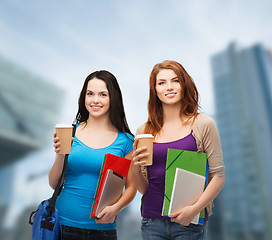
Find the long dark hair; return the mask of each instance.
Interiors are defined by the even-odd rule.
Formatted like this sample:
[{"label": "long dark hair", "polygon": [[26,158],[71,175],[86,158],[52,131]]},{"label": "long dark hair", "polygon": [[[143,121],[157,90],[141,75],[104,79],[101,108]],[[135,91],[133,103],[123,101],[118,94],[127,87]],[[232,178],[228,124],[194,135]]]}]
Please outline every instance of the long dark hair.
[{"label": "long dark hair", "polygon": [[170,69],[174,71],[178,78],[182,91],[182,97],[181,101],[182,103],[182,107],[180,110],[180,118],[184,114],[190,118],[187,121],[192,118],[195,119],[198,114],[199,104],[199,95],[195,84],[193,80],[181,64],[175,61],[170,60],[166,60],[161,63],[156,64],[152,70],[149,81],[150,92],[149,96],[148,107],[148,120],[145,126],[144,132],[153,134],[155,137],[159,133],[162,128],[163,124],[163,111],[161,102],[157,96],[156,87],[156,78],[158,73],[163,69]]},{"label": "long dark hair", "polygon": [[119,85],[115,76],[111,73],[105,70],[96,71],[87,76],[83,85],[78,102],[78,111],[76,117],[76,122],[78,123],[83,122],[87,123],[89,117],[89,113],[85,106],[85,100],[87,88],[89,81],[95,78],[104,81],[109,92],[110,102],[109,114],[111,122],[118,130],[124,133],[128,133],[133,136],[129,128],[126,118],[123,104],[122,95]]}]

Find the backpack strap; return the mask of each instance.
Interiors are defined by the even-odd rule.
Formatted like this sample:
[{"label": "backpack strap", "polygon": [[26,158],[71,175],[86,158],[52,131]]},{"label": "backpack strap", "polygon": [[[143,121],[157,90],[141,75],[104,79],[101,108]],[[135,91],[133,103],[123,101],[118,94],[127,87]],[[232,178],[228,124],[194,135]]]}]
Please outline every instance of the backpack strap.
[{"label": "backpack strap", "polygon": [[[61,192],[63,187],[65,175],[67,164],[69,154],[65,154],[64,162],[63,167],[62,173],[54,191],[49,203],[47,207],[48,213],[47,217],[50,218],[53,211],[54,211],[55,207],[55,205],[57,198]],[[72,137],[76,136],[75,135],[76,128],[76,124],[72,123],[73,127]]]}]

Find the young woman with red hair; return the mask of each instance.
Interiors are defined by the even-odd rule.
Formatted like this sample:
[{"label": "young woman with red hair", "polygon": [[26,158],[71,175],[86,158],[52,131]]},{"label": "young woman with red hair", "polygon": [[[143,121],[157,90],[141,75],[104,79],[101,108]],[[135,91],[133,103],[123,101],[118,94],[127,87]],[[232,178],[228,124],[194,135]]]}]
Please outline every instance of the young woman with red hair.
[{"label": "young woman with red hair", "polygon": [[[175,239],[205,239],[207,234],[207,224],[208,216],[212,215],[213,200],[221,190],[224,184],[224,166],[221,147],[220,140],[217,128],[213,120],[203,113],[199,112],[199,98],[197,89],[192,79],[180,63],[173,61],[165,61],[154,66],[150,76],[150,92],[148,104],[148,121],[137,129],[137,134],[147,133],[154,135],[153,154],[153,165],[146,167],[139,166],[144,164],[148,153],[143,153],[146,147],[136,149],[137,143],[137,138],[134,143],[133,159],[134,165],[134,180],[138,190],[143,195],[142,200],[141,212],[142,216],[142,236],[144,240]],[[194,204],[183,208],[169,217],[162,216],[165,182],[165,168],[168,148],[178,149],[192,151],[206,152],[209,165],[208,185],[198,201]],[[203,225],[196,225],[191,223],[192,219],[204,208],[206,213],[205,220]]]}]

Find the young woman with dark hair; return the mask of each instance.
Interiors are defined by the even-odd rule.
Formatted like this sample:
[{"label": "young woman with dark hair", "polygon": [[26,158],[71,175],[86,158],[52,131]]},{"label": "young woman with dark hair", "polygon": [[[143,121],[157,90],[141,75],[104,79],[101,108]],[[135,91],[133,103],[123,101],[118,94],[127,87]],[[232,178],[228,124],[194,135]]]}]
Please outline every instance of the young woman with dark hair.
[{"label": "young woman with dark hair", "polygon": [[[137,138],[134,143],[133,161],[134,163],[133,171],[135,184],[139,192],[143,194],[141,210],[142,217],[142,235],[144,240],[175,239],[205,239],[207,234],[207,222],[208,218],[212,213],[213,200],[221,190],[224,184],[224,166],[221,147],[220,140],[217,128],[213,120],[203,113],[199,113],[199,98],[197,89],[192,79],[180,63],[168,60],[154,66],[150,76],[150,92],[148,104],[148,121],[137,129],[137,134],[147,133],[154,135],[153,154],[153,165],[146,167],[139,167],[144,163],[148,153],[142,153],[146,148],[144,147],[136,149],[137,145]],[[165,182],[165,172],[167,153],[168,148],[192,151],[206,152],[209,165],[208,185],[198,201],[194,204],[183,208],[169,217],[162,216]],[[191,224],[192,219],[204,208],[206,213],[205,221],[203,225]]]},{"label": "young woman with dark hair", "polygon": [[[136,189],[133,183],[133,175],[131,170],[129,171],[125,190],[122,196],[116,204],[104,208],[99,214],[97,220],[90,219],[90,213],[102,162],[105,154],[108,153],[131,159],[134,139],[126,120],[121,92],[117,81],[114,75],[107,71],[103,70],[94,72],[87,77],[84,83],[78,102],[78,111],[76,117],[76,131],[69,156],[66,170],[64,187],[57,200],[56,205],[62,226],[62,240],[79,239],[117,239],[116,228],[116,223],[111,223],[112,219],[125,207],[132,201],[136,193]],[[54,189],[60,177],[62,171],[64,159],[64,155],[57,153],[60,151],[61,143],[54,133],[54,144],[56,155],[55,161],[49,173],[49,184]]]}]

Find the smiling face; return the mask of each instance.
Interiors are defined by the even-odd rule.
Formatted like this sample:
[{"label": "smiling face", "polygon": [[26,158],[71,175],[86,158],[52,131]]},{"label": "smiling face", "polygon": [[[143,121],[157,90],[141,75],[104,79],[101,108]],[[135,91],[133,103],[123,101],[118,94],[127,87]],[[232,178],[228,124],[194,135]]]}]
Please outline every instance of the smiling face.
[{"label": "smiling face", "polygon": [[158,98],[159,98],[163,105],[164,104],[180,104],[181,102],[182,94],[181,96],[182,91],[180,83],[176,74],[173,70],[169,69],[161,69],[157,75],[156,80],[156,84],[155,86]]},{"label": "smiling face", "polygon": [[106,85],[104,81],[96,78],[94,78],[88,82],[85,100],[85,106],[88,111],[90,116],[97,118],[101,117],[105,115],[109,115],[110,101],[110,99],[109,92]]}]

